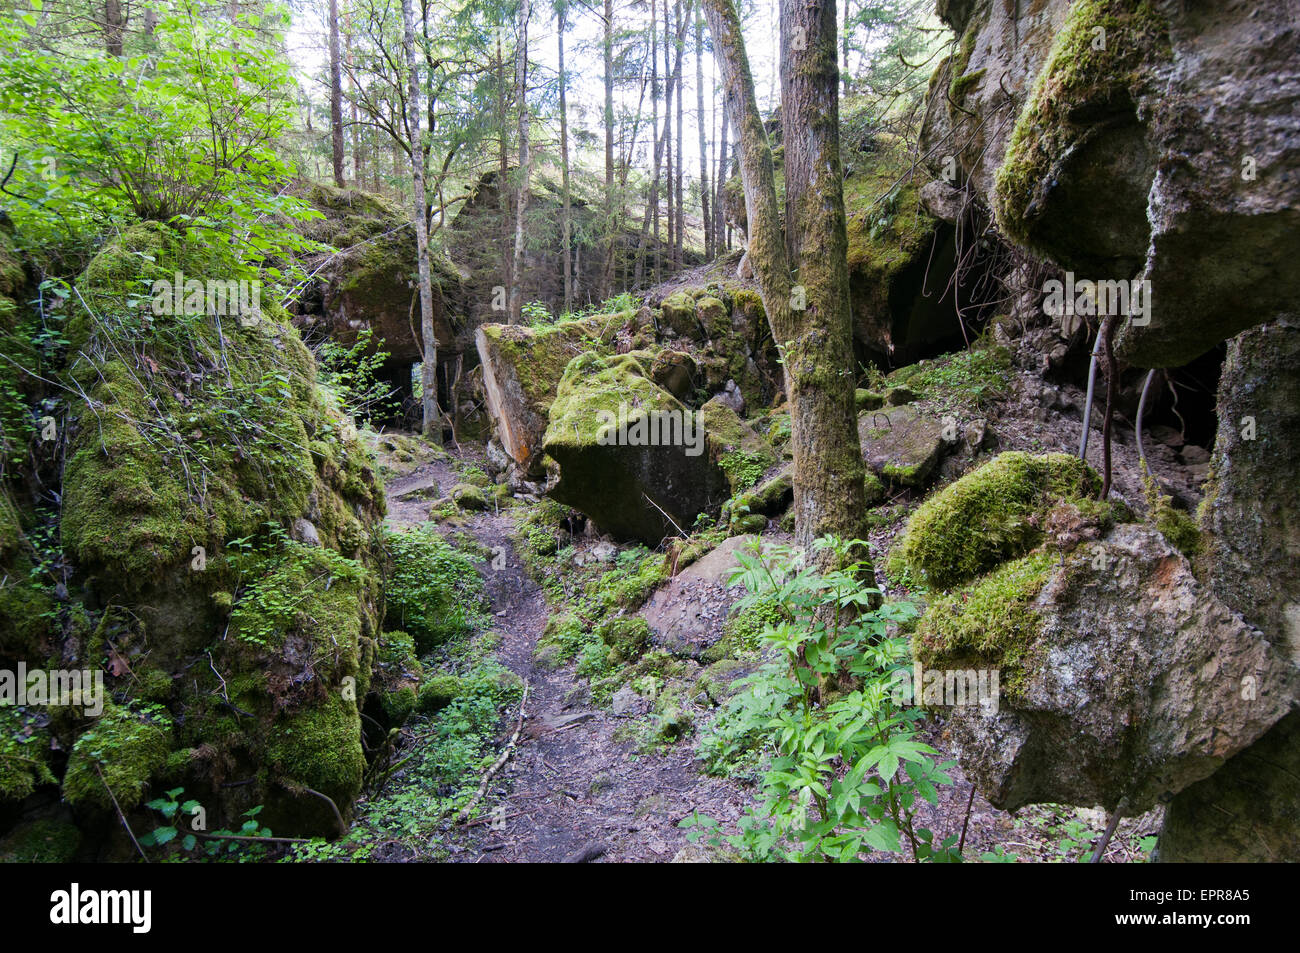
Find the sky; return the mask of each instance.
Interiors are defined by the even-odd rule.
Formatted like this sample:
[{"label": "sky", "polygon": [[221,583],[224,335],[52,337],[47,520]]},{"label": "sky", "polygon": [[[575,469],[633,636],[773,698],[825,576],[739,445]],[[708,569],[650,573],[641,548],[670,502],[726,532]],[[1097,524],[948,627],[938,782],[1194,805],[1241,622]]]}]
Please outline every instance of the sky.
[{"label": "sky", "polygon": [[[568,77],[569,121],[573,129],[583,129],[603,143],[602,113],[604,92],[600,10],[601,1],[572,0],[565,40]],[[328,91],[319,80],[325,72],[327,0],[310,0],[296,5],[287,43],[296,72],[309,96],[317,103],[328,102]],[[747,7],[744,31],[760,108],[766,111],[777,104],[779,85],[776,80],[776,0],[753,0]],[[550,3],[535,3],[529,30],[530,59],[533,64],[533,82],[554,81],[558,73],[556,26]],[[683,65],[685,85],[683,150],[684,168],[688,181],[698,179],[699,160],[695,61],[690,30]],[[710,144],[719,137],[722,97],[713,95],[718,72],[708,49],[703,59],[706,112],[710,123]],[[649,21],[645,7],[633,14],[629,0],[615,0],[615,26],[632,27]],[[649,99],[642,105],[645,116],[639,143],[643,156],[633,164],[649,168]],[[637,108],[639,82],[615,93],[624,108],[630,112]],[[600,146],[587,159],[600,163],[604,160]]]}]

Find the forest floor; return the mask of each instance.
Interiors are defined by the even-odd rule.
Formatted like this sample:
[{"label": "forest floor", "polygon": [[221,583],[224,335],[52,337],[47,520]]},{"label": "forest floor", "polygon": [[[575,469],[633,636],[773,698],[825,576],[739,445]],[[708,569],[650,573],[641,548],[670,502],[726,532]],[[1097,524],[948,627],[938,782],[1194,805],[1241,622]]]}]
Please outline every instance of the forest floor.
[{"label": "forest floor", "polygon": [[[499,636],[495,657],[528,684],[519,739],[468,824],[441,826],[446,859],[458,862],[663,862],[728,858],[690,844],[680,822],[695,811],[714,818],[730,831],[758,793],[741,779],[712,777],[703,772],[692,736],[671,744],[648,744],[644,722],[654,716],[615,716],[609,707],[595,704],[573,663],[551,669],[534,661],[534,651],[550,616],[563,608],[552,605],[516,550],[517,515],[527,511],[527,500],[502,509],[460,513],[451,524],[438,523],[434,504],[442,489],[461,481],[461,468],[483,463],[482,447],[466,446],[453,455],[421,459],[395,473],[388,468],[388,524],[396,530],[411,529],[430,523],[463,549],[469,537],[479,556],[494,629]],[[1084,860],[1106,823],[1104,812],[1052,805],[1033,805],[1014,816],[989,805],[955,767],[952,785],[941,787],[938,805],[924,805],[917,822],[942,834],[964,835],[966,859],[1011,855],[1022,860]],[[1157,812],[1122,821],[1105,857],[1110,862],[1145,860],[1160,820]],[[520,722],[518,704],[503,716],[493,753],[503,751]],[[926,735],[931,744],[944,752],[942,724],[935,721]],[[373,859],[422,860],[421,852],[396,851]],[[708,715],[696,722],[697,733],[707,726]]]}]

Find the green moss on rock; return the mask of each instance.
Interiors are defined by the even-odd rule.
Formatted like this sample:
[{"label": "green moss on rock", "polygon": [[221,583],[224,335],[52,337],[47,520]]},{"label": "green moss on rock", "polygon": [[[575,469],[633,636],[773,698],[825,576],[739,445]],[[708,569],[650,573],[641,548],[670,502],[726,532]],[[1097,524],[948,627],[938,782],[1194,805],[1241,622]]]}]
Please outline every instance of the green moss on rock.
[{"label": "green moss on rock", "polygon": [[165,766],[171,749],[171,726],[166,719],[156,713],[144,714],[109,702],[100,718],[77,738],[70,755],[63,783],[63,798],[73,806],[111,810],[114,798],[122,810],[129,810],[144,800],[151,778]]},{"label": "green moss on rock", "polygon": [[966,475],[925,501],[909,519],[904,535],[890,556],[891,575],[907,568],[933,586],[944,588],[966,581],[1008,559],[1024,554],[1043,540],[1042,522],[1049,510],[1058,503],[1084,501],[1099,491],[1100,481],[1093,470],[1073,456],[1060,453],[1037,456],[1022,452],[1007,452]]},{"label": "green moss on rock", "polygon": [[914,656],[927,668],[998,668],[1001,686],[1013,696],[1023,680],[1025,659],[1040,630],[1040,620],[1032,605],[1051,575],[1057,560],[1052,553],[1043,550],[1007,563],[966,587],[940,597],[930,604],[918,625],[913,641]]}]

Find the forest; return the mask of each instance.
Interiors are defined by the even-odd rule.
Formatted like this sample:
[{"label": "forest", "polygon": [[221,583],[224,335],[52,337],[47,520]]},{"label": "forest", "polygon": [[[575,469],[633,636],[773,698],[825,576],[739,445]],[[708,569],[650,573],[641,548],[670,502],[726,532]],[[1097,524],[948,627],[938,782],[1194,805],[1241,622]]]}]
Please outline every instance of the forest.
[{"label": "forest", "polygon": [[[47,865],[438,863],[1256,863],[1300,860],[1300,254],[1300,4],[1130,0],[7,0],[0,15],[0,862]],[[106,923],[74,883],[50,899],[52,923]]]}]

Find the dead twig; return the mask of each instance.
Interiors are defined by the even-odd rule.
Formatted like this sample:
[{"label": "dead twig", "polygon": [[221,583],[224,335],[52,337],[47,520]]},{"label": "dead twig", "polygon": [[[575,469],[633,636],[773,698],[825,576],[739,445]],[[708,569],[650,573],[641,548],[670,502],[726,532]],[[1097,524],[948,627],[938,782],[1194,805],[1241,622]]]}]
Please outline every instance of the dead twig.
[{"label": "dead twig", "polygon": [[94,764],[96,772],[108,793],[121,822],[137,851],[145,862],[149,864],[149,860],[134,834],[115,796],[103,775],[98,762]]},{"label": "dead twig", "polygon": [[472,798],[458,813],[454,823],[463,825],[471,812],[483,798],[492,779],[495,775],[504,765],[515,748],[522,732],[525,716],[525,707],[529,691],[529,684],[525,681],[516,728],[512,736],[496,761],[485,773],[477,790]]}]

